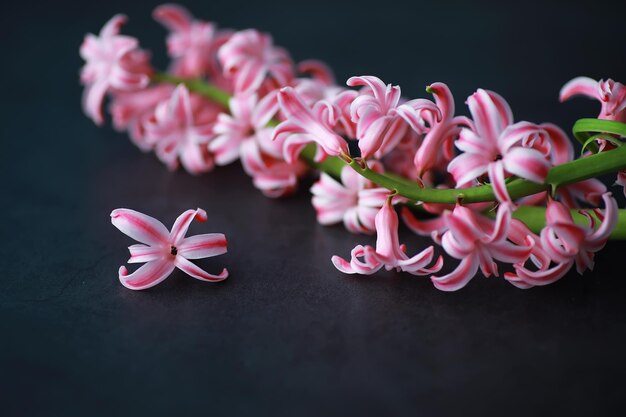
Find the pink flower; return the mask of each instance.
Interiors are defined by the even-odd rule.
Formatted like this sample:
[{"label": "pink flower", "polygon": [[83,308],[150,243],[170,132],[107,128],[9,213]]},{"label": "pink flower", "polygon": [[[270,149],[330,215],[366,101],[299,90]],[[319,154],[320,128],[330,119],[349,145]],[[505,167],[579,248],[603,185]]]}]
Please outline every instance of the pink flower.
[{"label": "pink flower", "polygon": [[601,110],[598,119],[613,120],[621,122],[626,122],[626,86],[611,79],[597,81],[587,77],[577,77],[565,84],[561,89],[559,97],[561,102],[568,100],[572,97],[578,95],[583,95],[601,102]]},{"label": "pink flower", "polygon": [[564,276],[575,263],[578,274],[582,274],[587,269],[593,270],[594,264],[594,253],[602,249],[607,241],[618,220],[618,208],[615,200],[610,193],[606,193],[602,196],[605,206],[604,213],[596,209],[595,213],[602,223],[596,229],[595,220],[586,211],[579,211],[588,217],[589,225],[579,225],[575,223],[568,208],[560,202],[553,200],[549,201],[546,212],[546,226],[541,230],[540,241],[541,254],[535,256],[532,260],[537,269],[533,270],[528,269],[523,261],[515,266],[515,273],[505,274],[506,278],[518,286],[527,287],[538,285],[546,285],[554,282]]},{"label": "pink flower", "polygon": [[524,262],[530,256],[534,243],[531,237],[523,236],[523,242],[515,243],[508,240],[511,226],[511,206],[507,204],[500,204],[495,221],[486,218],[463,206],[457,205],[454,210],[445,212],[442,217],[434,221],[421,222],[411,216],[403,216],[408,223],[409,227],[420,234],[430,233],[435,241],[441,244],[446,253],[460,261],[456,269],[447,275],[431,278],[436,288],[445,291],[455,291],[464,287],[476,274],[479,268],[486,277],[499,275],[498,268],[494,260],[510,263]]},{"label": "pink flower", "polygon": [[[277,198],[293,193],[297,188],[298,180],[307,170],[307,166],[299,160],[289,163],[276,156],[276,151],[280,152],[280,144],[277,142],[273,142],[267,136],[259,135],[256,140],[247,140],[242,143],[240,149],[241,162],[246,173],[252,177],[254,186],[262,191],[265,196],[272,198]],[[272,151],[272,146],[276,147]]]},{"label": "pink flower", "polygon": [[549,124],[538,125],[527,122],[521,122],[514,124],[511,109],[503,98],[492,92],[480,89],[468,98],[468,105],[473,118],[472,128],[462,128],[455,146],[464,152],[452,160],[448,166],[448,170],[453,176],[459,187],[467,185],[487,173],[493,186],[494,192],[499,201],[506,202],[511,201],[505,185],[506,176],[513,175],[538,183],[543,183],[548,172],[552,165],[552,160],[567,159],[562,153],[571,153],[571,146],[565,134],[556,126]]},{"label": "pink flower", "polygon": [[213,124],[220,110],[217,106],[196,96],[191,96],[184,85],[179,85],[168,100],[160,103],[157,107],[152,117],[144,124],[145,130],[145,142],[156,147],[156,155],[171,169],[176,169],[180,161],[186,170],[194,175],[211,170],[214,165],[213,158],[206,147],[213,135]]},{"label": "pink flower", "polygon": [[285,87],[278,93],[278,101],[281,109],[286,119],[275,128],[273,135],[274,140],[284,140],[283,154],[286,161],[292,163],[297,159],[299,154],[308,143],[315,143],[319,144],[316,160],[321,161],[328,155],[336,156],[343,155],[349,155],[348,145],[346,141],[333,130],[337,122],[335,107],[324,100],[316,102],[311,109],[291,87]]},{"label": "pink flower", "polygon": [[366,86],[354,100],[350,107],[352,121],[357,124],[356,138],[358,139],[362,157],[366,159],[373,155],[378,159],[395,147],[404,136],[409,126],[420,133],[424,130],[423,113],[434,113],[437,118],[441,117],[435,104],[427,100],[415,99],[400,105],[401,92],[399,86],[385,85],[379,78],[372,76],[361,76],[359,77],[352,77],[346,82],[350,86]]},{"label": "pink flower", "polygon": [[[259,143],[271,143],[273,128],[268,127],[268,123],[279,109],[276,97],[276,92],[272,92],[259,101],[256,94],[241,94],[233,96],[229,103],[231,114],[220,113],[213,129],[216,136],[209,145],[209,150],[214,153],[216,165],[226,165],[239,158],[241,145],[246,141],[254,141],[260,136],[264,136],[268,140],[263,140]],[[281,155],[282,150],[278,149],[277,158]]]},{"label": "pink flower", "polygon": [[126,17],[122,15],[116,15],[105,24],[98,37],[92,34],[87,34],[80,48],[80,55],[86,62],[81,71],[81,81],[85,86],[83,98],[83,110],[98,126],[103,123],[102,105],[105,95],[108,91],[135,91],[146,87],[150,80],[151,71],[148,54],[140,49],[136,38],[119,35],[121,26],[126,22]]},{"label": "pink flower", "polygon": [[441,115],[440,121],[434,115],[434,113],[424,113],[423,116],[430,127],[416,153],[413,162],[417,171],[417,175],[421,178],[428,171],[434,168],[439,168],[446,165],[454,156],[454,142],[461,130],[462,125],[471,126],[471,122],[465,116],[454,116],[455,110],[455,106],[454,99],[448,86],[444,83],[436,82],[427,87],[427,91],[434,95],[435,101]]},{"label": "pink flower", "polygon": [[358,245],[351,252],[351,261],[349,262],[338,256],[333,256],[332,261],[336,268],[343,273],[370,275],[380,270],[383,266],[388,270],[394,269],[416,275],[429,275],[440,270],[444,260],[440,256],[431,268],[426,267],[433,260],[434,250],[432,245],[409,259],[405,252],[405,245],[400,245],[398,238],[398,217],[391,203],[392,199],[390,195],[374,219],[377,235],[376,247]]},{"label": "pink flower", "polygon": [[262,33],[252,29],[248,29],[234,34],[218,51],[218,57],[224,71],[224,75],[233,79],[236,93],[243,93],[256,92],[265,84],[269,84],[270,90],[288,85],[293,77],[293,64],[288,54],[284,49],[273,46],[273,41],[270,35]]},{"label": "pink flower", "polygon": [[311,76],[315,80],[320,82],[327,86],[335,86],[335,79],[331,69],[324,63],[320,61],[316,60],[306,60],[301,62],[297,66],[297,71],[302,74],[306,74]]},{"label": "pink flower", "polygon": [[[326,173],[322,173],[319,180],[312,186],[311,191],[313,195],[312,202],[317,214],[317,219],[320,224],[325,225],[335,224],[342,221],[347,229],[353,233],[373,233],[375,229],[375,217],[385,202],[389,193],[387,189],[377,187],[370,181],[361,176],[348,166],[344,166],[341,172],[341,183]],[[382,172],[382,167],[372,161],[369,167]]]},{"label": "pink flower", "polygon": [[191,262],[190,259],[200,259],[220,255],[227,252],[227,242],[224,234],[203,234],[190,237],[185,237],[189,226],[194,219],[200,222],[204,222],[208,219],[206,213],[203,209],[187,210],[178,217],[173,226],[171,232],[159,221],[149,216],[130,209],[116,209],[111,214],[112,224],[122,232],[141,243],[129,247],[130,255],[129,263],[146,263],[130,275],[125,265],[119,268],[119,280],[126,287],[133,290],[140,290],[149,288],[158,284],[167,278],[173,271],[177,267],[194,278],[204,281],[215,282],[224,280],[229,276],[226,268],[218,275],[209,274]]},{"label": "pink flower", "polygon": [[147,143],[144,139],[145,132],[144,125],[152,114],[159,103],[169,98],[174,90],[174,86],[167,84],[162,84],[156,86],[133,92],[121,92],[114,94],[109,109],[115,129],[120,131],[127,130],[132,141],[141,149],[146,151],[152,148],[151,144]]},{"label": "pink flower", "polygon": [[229,39],[230,33],[218,31],[215,24],[208,22],[194,20],[188,11],[183,7],[172,4],[166,4],[156,8],[153,13],[154,18],[171,31],[167,39],[168,54],[174,58],[173,67],[173,73],[183,77],[194,78],[202,76],[215,76],[221,71],[217,60],[217,50]]}]

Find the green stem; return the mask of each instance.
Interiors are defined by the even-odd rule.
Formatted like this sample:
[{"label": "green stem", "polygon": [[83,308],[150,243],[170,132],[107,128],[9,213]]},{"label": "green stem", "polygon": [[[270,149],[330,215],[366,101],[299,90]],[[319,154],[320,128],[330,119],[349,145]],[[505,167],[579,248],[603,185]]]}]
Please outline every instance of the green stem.
[{"label": "green stem", "polygon": [[229,106],[230,94],[223,90],[206,82],[204,79],[187,79],[175,76],[168,73],[155,73],[152,78],[152,82],[160,82],[174,84],[184,84],[189,90],[202,95],[222,106],[228,108]]},{"label": "green stem", "polygon": [[597,119],[583,118],[576,121],[572,129],[574,135],[581,144],[589,149],[594,153],[598,153],[598,146],[594,143],[586,143],[595,134],[593,133],[600,134],[605,133],[617,135],[621,137],[626,137],[626,124],[614,121]]},{"label": "green stem", "polygon": [[[558,187],[626,169],[626,145],[613,150],[595,154],[553,167],[549,172],[545,182],[541,184],[518,178],[513,179],[507,183],[507,189],[512,200],[546,191],[553,191]],[[491,202],[496,200],[491,184],[461,189],[437,189],[421,187],[405,178],[389,174],[380,174],[370,169],[359,160],[353,159],[349,164],[356,172],[380,186],[396,192],[414,202],[454,204],[460,201],[464,203]],[[228,109],[230,97],[228,93],[200,79],[185,79],[165,73],[158,73],[153,76],[153,81],[185,85],[189,90],[202,95]],[[593,119],[580,119],[573,127],[574,136],[583,144],[595,134],[607,133],[626,137],[626,124],[612,121]],[[312,143],[304,149],[300,156],[309,165],[339,179],[346,162],[337,157],[328,157],[322,162],[314,162],[316,148]],[[538,233],[545,224],[545,208],[522,206],[513,215],[524,222],[533,232]],[[612,239],[626,239],[626,210],[620,210],[618,224],[611,236]],[[572,216],[577,223],[585,224],[588,220],[576,210],[572,210]],[[592,143],[587,146],[597,152],[597,146]],[[270,125],[274,126],[278,123],[271,120]],[[596,215],[590,210],[591,216]]]},{"label": "green stem", "polygon": [[[621,147],[613,150],[592,155],[572,161],[568,163],[556,166],[550,170],[545,182],[541,184],[518,178],[514,179],[507,183],[508,192],[512,199],[516,199],[558,187],[626,169],[626,147]],[[365,177],[386,188],[397,191],[401,195],[412,200],[433,203],[453,204],[459,201],[470,203],[496,201],[492,186],[488,184],[475,187],[460,189],[443,189],[421,188],[416,184],[412,186],[371,170],[361,165],[356,159],[349,164],[352,168]]]}]

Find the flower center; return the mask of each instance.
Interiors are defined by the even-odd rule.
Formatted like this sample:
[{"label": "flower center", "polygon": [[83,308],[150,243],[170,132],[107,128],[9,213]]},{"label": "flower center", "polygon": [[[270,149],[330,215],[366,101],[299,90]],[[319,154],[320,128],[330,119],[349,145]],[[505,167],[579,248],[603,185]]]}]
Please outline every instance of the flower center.
[{"label": "flower center", "polygon": [[171,246],[170,251],[171,255],[176,256],[178,251],[177,252],[177,248],[175,246]]}]

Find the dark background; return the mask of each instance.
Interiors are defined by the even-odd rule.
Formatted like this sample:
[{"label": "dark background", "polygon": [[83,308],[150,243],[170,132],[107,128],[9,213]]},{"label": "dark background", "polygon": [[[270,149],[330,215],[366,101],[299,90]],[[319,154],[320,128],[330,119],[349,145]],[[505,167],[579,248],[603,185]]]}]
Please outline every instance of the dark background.
[{"label": "dark background", "polygon": [[[554,285],[522,291],[499,279],[478,277],[463,290],[453,294],[436,291],[427,279],[392,273],[360,278],[339,274],[328,261],[332,253],[346,256],[356,243],[373,243],[373,238],[351,235],[342,228],[316,225],[306,186],[294,197],[278,201],[263,198],[236,164],[199,177],[168,172],[154,156],[137,151],[123,134],[97,127],[81,114],[78,48],[85,33],[96,32],[117,11],[130,15],[126,30],[154,52],[156,64],[165,65],[164,30],[149,17],[155,2],[121,1],[32,3],[16,1],[4,5],[0,18],[0,39],[3,56],[0,90],[0,171],[2,178],[0,288],[0,413],[4,415],[183,415],[195,411],[208,415],[442,415],[446,414],[581,415],[623,414],[625,317],[624,242],[612,242],[598,255],[596,270],[581,277],[573,273]],[[448,82],[463,113],[463,99],[478,87],[493,89],[509,100],[517,120],[554,121],[567,130],[577,118],[597,115],[598,105],[586,99],[560,105],[557,99],[560,86],[576,75],[626,80],[624,9],[598,0],[588,5],[571,3],[410,2],[386,2],[293,2],[189,1],[185,4],[198,16],[235,28],[255,27],[273,33],[276,43],[287,47],[296,59],[320,58],[335,69],[339,83],[351,75],[372,74],[402,86],[405,96],[424,97],[423,86],[434,81]],[[192,227],[191,233],[225,232],[229,239],[229,254],[199,263],[213,273],[227,265],[232,277],[220,284],[205,284],[176,272],[160,286],[144,292],[132,292],[118,284],[117,269],[128,257],[126,247],[133,242],[110,225],[109,212],[116,207],[131,207],[171,224],[180,211],[200,206],[209,212],[209,222]],[[404,234],[411,252],[429,242]]]}]

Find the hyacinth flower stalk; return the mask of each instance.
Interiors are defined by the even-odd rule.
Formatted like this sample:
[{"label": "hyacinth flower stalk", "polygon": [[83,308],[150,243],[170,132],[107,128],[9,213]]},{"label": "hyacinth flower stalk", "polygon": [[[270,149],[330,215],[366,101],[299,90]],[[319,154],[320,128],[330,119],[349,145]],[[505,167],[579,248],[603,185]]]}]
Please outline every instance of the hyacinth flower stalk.
[{"label": "hyacinth flower stalk", "polygon": [[[154,70],[136,38],[120,35],[121,19],[115,16],[97,36],[89,34],[81,51],[86,62],[81,80],[85,86],[86,112],[98,125],[102,122],[101,108],[106,94],[116,128],[127,132],[143,151],[153,151],[171,170],[181,166],[194,175],[239,160],[256,187],[269,197],[282,197],[296,191],[302,177],[320,175],[310,191],[320,224],[343,223],[350,233],[377,233],[377,246],[359,245],[353,250],[350,262],[333,256],[333,264],[344,273],[370,274],[384,267],[430,277],[437,288],[448,291],[459,290],[477,274],[500,276],[517,287],[526,288],[556,281],[576,265],[579,272],[593,267],[592,257],[610,239],[626,239],[626,210],[618,208],[610,190],[596,178],[613,172],[620,192],[626,182],[626,119],[626,88],[616,80],[598,81],[582,77],[572,80],[561,89],[561,102],[579,94],[601,101],[600,116],[578,120],[572,130],[574,138],[582,144],[583,152],[577,159],[568,133],[550,122],[514,121],[512,107],[500,94],[480,88],[466,100],[470,116],[458,115],[452,90],[443,82],[433,82],[426,88],[426,97],[404,98],[398,85],[389,84],[370,74],[351,77],[344,86],[336,84],[326,64],[310,60],[296,64],[285,49],[275,46],[271,35],[252,29],[240,31],[220,29],[217,24],[196,19],[181,6],[170,5],[157,7],[153,16],[169,30],[167,44],[172,63],[168,73]],[[411,259],[397,242],[398,224],[396,208],[401,205],[403,222],[415,233],[429,237],[448,255],[433,264],[435,246],[427,248]],[[109,52],[100,55],[98,45]]]}]

